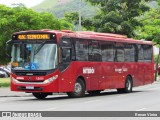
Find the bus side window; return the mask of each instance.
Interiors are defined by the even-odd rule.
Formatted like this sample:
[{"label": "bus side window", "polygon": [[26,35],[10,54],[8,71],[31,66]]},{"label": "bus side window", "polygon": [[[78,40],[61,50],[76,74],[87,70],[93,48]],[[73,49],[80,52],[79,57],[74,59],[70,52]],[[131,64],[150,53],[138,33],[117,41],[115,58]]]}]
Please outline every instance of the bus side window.
[{"label": "bus side window", "polygon": [[151,62],[152,60],[152,46],[150,45],[143,45],[143,49],[144,53],[143,51],[144,57],[144,61],[147,62]]},{"label": "bus side window", "polygon": [[76,56],[76,60],[79,61],[88,61],[88,41],[86,40],[81,39],[77,39],[76,41],[75,39],[75,49],[76,53],[75,51]]},{"label": "bus side window", "polygon": [[125,56],[125,61],[128,62],[135,62],[135,48],[133,44],[128,44],[126,43],[124,47],[125,54],[124,58]]},{"label": "bus side window", "polygon": [[138,45],[137,44],[133,44],[135,51],[135,62],[138,62]]},{"label": "bus side window", "polygon": [[101,57],[101,51],[100,46],[98,41],[92,41],[90,42],[89,43],[89,61],[101,61],[102,57],[101,59],[102,55]]},{"label": "bus side window", "polygon": [[69,48],[62,48],[61,52],[62,50],[61,54],[62,52],[62,62],[65,63],[66,62],[67,63],[71,61],[71,49]]},{"label": "bus side window", "polygon": [[69,66],[71,61],[72,47],[72,43],[71,38],[63,36],[60,40],[60,54],[59,52],[60,56],[59,55],[60,59],[60,71],[62,72]]},{"label": "bus side window", "polygon": [[138,45],[138,62],[144,62],[144,54],[143,51],[144,53],[143,49],[143,45]]},{"label": "bus side window", "polygon": [[124,62],[124,44],[122,43],[116,43],[116,61],[119,62]]},{"label": "bus side window", "polygon": [[115,58],[115,53],[114,46],[114,42],[101,42],[101,47],[102,57],[102,61],[107,62],[113,62]]}]

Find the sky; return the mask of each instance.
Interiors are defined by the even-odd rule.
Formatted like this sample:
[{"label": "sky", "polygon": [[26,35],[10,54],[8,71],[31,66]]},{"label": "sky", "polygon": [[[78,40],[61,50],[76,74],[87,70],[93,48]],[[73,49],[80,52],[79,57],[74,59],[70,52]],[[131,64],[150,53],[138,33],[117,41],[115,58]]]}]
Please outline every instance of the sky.
[{"label": "sky", "polygon": [[159,52],[159,48],[155,47],[154,48],[154,53],[156,56]]},{"label": "sky", "polygon": [[11,6],[11,4],[16,3],[21,3],[25,4],[25,6],[29,8],[34,6],[42,2],[43,1],[45,0],[0,0],[0,4],[4,4],[8,6]]}]

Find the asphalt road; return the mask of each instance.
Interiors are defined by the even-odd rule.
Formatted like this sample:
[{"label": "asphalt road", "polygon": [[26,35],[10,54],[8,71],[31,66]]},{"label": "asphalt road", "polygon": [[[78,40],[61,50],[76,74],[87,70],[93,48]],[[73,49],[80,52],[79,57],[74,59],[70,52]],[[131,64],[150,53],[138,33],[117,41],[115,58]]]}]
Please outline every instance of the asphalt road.
[{"label": "asphalt road", "polygon": [[[13,92],[15,93],[9,93],[9,91],[10,90],[1,88],[0,93],[4,93],[0,95],[0,111],[160,111],[160,82],[159,82],[152,83],[154,84],[134,88],[132,93],[126,94],[119,94],[114,90],[108,90],[102,93],[98,96],[91,96],[87,94],[86,95],[85,97],[81,98],[68,98],[68,96],[64,94],[62,95],[55,95],[49,96],[44,100],[38,100],[31,95],[32,94],[23,93],[19,93]],[[6,94],[4,94],[5,92],[6,90]]]},{"label": "asphalt road", "polygon": [[[91,96],[87,94],[86,93],[86,97],[74,99],[76,98],[70,98],[65,94],[48,96],[45,100],[38,100],[35,98],[30,94],[18,92],[12,92],[7,88],[0,88],[0,111],[160,111],[160,81],[149,85],[134,88],[132,93],[126,94],[119,94],[114,90],[105,90],[107,91],[101,93],[101,95],[97,96]],[[107,117],[107,120],[159,120],[159,118],[155,117],[123,117]],[[63,117],[57,117],[54,119],[59,120],[63,120],[61,119],[69,120],[73,119],[74,120],[79,120],[83,119],[88,120],[106,120],[106,118],[104,117],[80,117],[76,118],[72,117],[68,117],[66,118],[62,116]],[[42,118],[32,118],[35,120],[39,120],[44,119]],[[50,120],[51,119],[53,120],[53,118],[44,118]],[[18,118],[21,119],[23,118]]]}]

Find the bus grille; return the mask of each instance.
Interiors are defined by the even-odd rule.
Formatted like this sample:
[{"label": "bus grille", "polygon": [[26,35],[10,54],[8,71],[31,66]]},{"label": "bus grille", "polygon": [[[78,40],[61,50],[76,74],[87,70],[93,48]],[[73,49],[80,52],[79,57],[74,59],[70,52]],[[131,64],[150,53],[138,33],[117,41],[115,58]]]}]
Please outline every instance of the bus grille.
[{"label": "bus grille", "polygon": [[15,72],[16,75],[21,76],[44,76],[48,73],[44,72]]},{"label": "bus grille", "polygon": [[39,82],[44,82],[44,80],[29,80],[31,81],[27,80],[17,80],[20,82],[35,82],[39,83],[37,82],[41,83]]}]

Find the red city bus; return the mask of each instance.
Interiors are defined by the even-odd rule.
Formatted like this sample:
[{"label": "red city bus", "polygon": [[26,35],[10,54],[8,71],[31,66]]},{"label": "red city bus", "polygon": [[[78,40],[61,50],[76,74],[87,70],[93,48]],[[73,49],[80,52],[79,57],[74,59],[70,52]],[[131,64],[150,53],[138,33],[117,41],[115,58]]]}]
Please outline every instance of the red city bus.
[{"label": "red city bus", "polygon": [[43,99],[49,95],[55,92],[63,92],[67,93],[69,97],[81,97],[85,95],[85,91],[93,95],[98,94],[102,91],[106,89],[117,89],[118,92],[125,92],[127,93],[132,92],[132,87],[137,86],[153,83],[154,81],[154,71],[153,48],[153,43],[146,41],[134,40],[125,36],[121,35],[112,34],[106,33],[100,33],[85,31],[74,32],[67,30],[57,31],[59,30],[33,30],[31,31],[27,31],[17,32],[12,35],[12,39],[7,44],[12,46],[11,60],[12,64],[11,71],[11,90],[15,91],[31,93],[38,99]]}]

